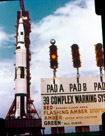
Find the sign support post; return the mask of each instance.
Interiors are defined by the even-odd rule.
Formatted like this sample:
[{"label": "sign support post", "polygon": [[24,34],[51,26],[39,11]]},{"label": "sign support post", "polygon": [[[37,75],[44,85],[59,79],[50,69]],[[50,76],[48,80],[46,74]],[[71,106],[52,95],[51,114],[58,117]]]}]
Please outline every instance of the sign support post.
[{"label": "sign support post", "polygon": [[[58,67],[58,60],[57,47],[55,44],[57,42],[53,39],[49,42],[51,43],[50,50],[50,68],[54,69],[53,70],[53,85],[57,86],[56,85],[55,81],[56,75],[57,70],[56,70]],[[64,127],[51,127],[51,133],[54,134],[60,133],[64,133]]]}]

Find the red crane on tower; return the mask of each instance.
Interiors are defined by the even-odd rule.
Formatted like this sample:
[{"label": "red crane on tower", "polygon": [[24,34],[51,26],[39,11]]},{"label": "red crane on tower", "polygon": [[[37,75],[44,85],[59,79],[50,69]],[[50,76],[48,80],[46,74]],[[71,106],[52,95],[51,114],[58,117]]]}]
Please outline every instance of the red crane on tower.
[{"label": "red crane on tower", "polygon": [[24,3],[23,0],[19,0],[21,10],[24,11],[25,11]]}]

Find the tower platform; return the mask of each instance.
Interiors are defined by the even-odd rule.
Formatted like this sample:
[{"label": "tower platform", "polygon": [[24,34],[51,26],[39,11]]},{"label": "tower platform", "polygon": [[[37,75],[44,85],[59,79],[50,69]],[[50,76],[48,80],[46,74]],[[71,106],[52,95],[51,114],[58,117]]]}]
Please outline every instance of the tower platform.
[{"label": "tower platform", "polygon": [[21,135],[20,134],[30,135],[39,136],[44,135],[44,128],[42,128],[42,120],[40,119],[21,119],[23,120],[19,119],[12,119],[10,120],[5,120],[5,127],[6,133],[8,136],[19,135],[17,134]]}]

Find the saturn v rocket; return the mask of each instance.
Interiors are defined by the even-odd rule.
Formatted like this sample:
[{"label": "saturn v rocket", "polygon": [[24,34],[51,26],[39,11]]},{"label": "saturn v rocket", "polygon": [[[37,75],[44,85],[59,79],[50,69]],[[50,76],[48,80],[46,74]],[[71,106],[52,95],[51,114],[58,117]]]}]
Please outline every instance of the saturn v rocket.
[{"label": "saturn v rocket", "polygon": [[26,109],[27,105],[27,74],[26,70],[27,72],[26,65],[26,54],[25,39],[25,34],[23,22],[24,19],[26,19],[28,18],[24,18],[22,15],[19,20],[19,24],[17,34],[17,45],[15,55],[16,53],[16,63],[15,67],[16,65],[15,70],[15,118],[22,117],[26,115],[27,113],[27,107]]}]

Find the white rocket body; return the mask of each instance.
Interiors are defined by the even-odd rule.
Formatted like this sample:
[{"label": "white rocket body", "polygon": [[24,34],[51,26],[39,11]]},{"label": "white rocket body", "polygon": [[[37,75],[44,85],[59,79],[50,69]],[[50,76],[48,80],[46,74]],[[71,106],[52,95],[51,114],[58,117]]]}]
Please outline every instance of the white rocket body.
[{"label": "white rocket body", "polygon": [[16,53],[15,51],[16,56],[16,60],[15,75],[15,118],[22,118],[26,115],[27,111],[27,107],[26,109],[27,105],[27,73],[26,69],[27,71],[26,66],[26,54],[25,39],[25,34],[23,22],[23,17],[20,17],[19,21],[18,32],[17,36],[17,40]]}]

